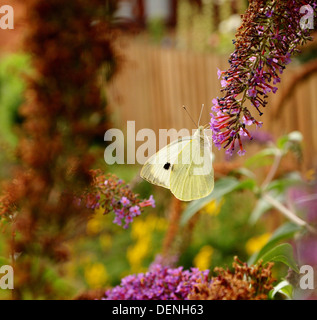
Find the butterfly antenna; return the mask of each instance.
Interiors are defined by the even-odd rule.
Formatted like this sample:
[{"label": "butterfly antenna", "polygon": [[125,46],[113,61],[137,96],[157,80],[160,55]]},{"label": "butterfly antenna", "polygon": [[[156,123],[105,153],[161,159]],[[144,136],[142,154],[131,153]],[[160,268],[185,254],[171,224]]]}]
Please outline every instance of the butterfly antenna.
[{"label": "butterfly antenna", "polygon": [[202,113],[204,108],[204,104],[202,104],[202,106],[199,118],[198,122],[198,126],[199,128],[201,117],[202,117]]},{"label": "butterfly antenna", "polygon": [[190,118],[197,128],[198,128],[197,124],[196,123],[193,119],[184,105],[183,104],[183,108]]}]

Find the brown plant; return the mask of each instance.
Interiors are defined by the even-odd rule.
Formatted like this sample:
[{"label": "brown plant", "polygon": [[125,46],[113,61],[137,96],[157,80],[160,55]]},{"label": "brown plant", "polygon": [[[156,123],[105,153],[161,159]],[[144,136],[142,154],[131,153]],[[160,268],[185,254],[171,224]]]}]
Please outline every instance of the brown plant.
[{"label": "brown plant", "polygon": [[[23,121],[20,131],[20,140],[17,153],[20,164],[16,169],[11,182],[7,183],[0,201],[0,219],[8,219],[12,224],[12,237],[9,241],[11,248],[11,255],[15,273],[15,281],[14,298],[65,298],[69,291],[56,289],[52,272],[56,274],[55,279],[60,277],[61,262],[68,260],[71,256],[65,242],[83,230],[79,227],[89,214],[86,208],[80,208],[74,204],[74,195],[91,183],[90,171],[95,160],[90,150],[90,146],[97,143],[109,126],[104,108],[106,104],[100,86],[100,70],[104,65],[107,71],[104,77],[108,80],[116,70],[115,53],[112,45],[113,31],[111,18],[116,6],[116,0],[71,0],[66,3],[62,0],[30,0],[25,3],[28,27],[25,42],[25,49],[31,56],[34,75],[27,79],[26,101],[20,109]],[[20,258],[14,259],[18,252]]]},{"label": "brown plant", "polygon": [[214,268],[217,275],[211,279],[210,283],[199,284],[194,287],[189,297],[190,300],[263,300],[267,299],[269,291],[273,288],[273,283],[275,280],[272,276],[272,271],[273,263],[269,263],[264,266],[261,262],[256,265],[249,266],[245,263],[243,263],[235,256],[233,266],[233,271],[221,268]]}]

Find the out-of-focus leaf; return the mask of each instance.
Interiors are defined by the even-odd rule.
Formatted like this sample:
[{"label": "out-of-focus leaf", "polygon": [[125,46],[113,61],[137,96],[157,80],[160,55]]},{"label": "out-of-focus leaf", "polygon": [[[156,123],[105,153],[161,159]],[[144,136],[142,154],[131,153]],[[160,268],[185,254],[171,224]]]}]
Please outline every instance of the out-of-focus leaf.
[{"label": "out-of-focus leaf", "polygon": [[239,174],[243,175],[251,179],[255,179],[255,174],[250,170],[246,168],[242,167],[243,168],[236,169],[235,172]]},{"label": "out-of-focus leaf", "polygon": [[273,157],[271,156],[275,156],[277,152],[279,152],[280,151],[276,148],[272,147],[268,148],[267,148],[261,151],[249,158],[245,161],[245,166],[248,167],[260,167],[266,165],[272,164],[273,162]]},{"label": "out-of-focus leaf", "polygon": [[270,204],[265,200],[261,198],[261,199],[258,200],[255,207],[250,216],[249,221],[250,224],[255,224],[262,215],[266,212],[272,208],[272,205]]},{"label": "out-of-focus leaf", "polygon": [[[262,198],[260,198],[257,203],[254,209],[251,213],[249,220],[250,225],[251,224],[255,224],[262,215],[266,212],[272,208],[272,205]],[[267,193],[271,195],[270,196],[275,198],[278,201],[282,203],[284,200],[284,194],[273,189]]]},{"label": "out-of-focus leaf", "polygon": [[267,187],[268,190],[270,190],[274,189],[280,192],[284,192],[286,188],[303,183],[303,180],[299,172],[293,172],[289,174],[284,178],[282,179],[277,179],[271,182]]},{"label": "out-of-focus leaf", "polygon": [[287,135],[280,137],[277,142],[277,147],[282,150],[284,151],[288,151],[289,148],[292,143],[296,143],[298,144],[302,142],[303,141],[303,137],[301,133],[298,131],[293,131]]},{"label": "out-of-focus leaf", "polygon": [[268,262],[274,261],[275,262],[281,262],[283,263],[292,269],[296,272],[299,273],[299,269],[294,259],[293,254],[293,249],[291,245],[289,244],[280,244],[267,252],[262,256],[259,257],[259,260],[262,260],[264,264]]},{"label": "out-of-focus leaf", "polygon": [[289,239],[293,237],[296,232],[300,231],[303,228],[291,222],[286,222],[286,223],[279,227],[271,236],[267,243],[263,247],[260,251],[251,256],[251,257],[248,262],[250,265],[255,263],[262,256],[274,247],[279,241]]},{"label": "out-of-focus leaf", "polygon": [[254,190],[256,188],[256,184],[255,180],[251,179],[246,179],[248,180],[244,180],[239,183],[234,190]]},{"label": "out-of-focus leaf", "polygon": [[275,295],[278,293],[280,293],[286,296],[287,299],[292,299],[292,295],[293,289],[292,285],[290,285],[288,281],[284,280],[279,283],[270,291],[269,295],[269,299],[274,299]]},{"label": "out-of-focus leaf", "polygon": [[11,264],[9,262],[9,259],[5,257],[1,256],[0,257],[0,266],[5,265]]},{"label": "out-of-focus leaf", "polygon": [[213,200],[218,200],[227,194],[235,190],[242,189],[251,189],[255,186],[255,182],[251,180],[246,180],[241,182],[235,178],[223,178],[225,179],[218,180],[215,184],[214,189],[211,194],[204,198],[197,200],[191,202],[183,213],[181,220],[181,225],[185,225],[191,217],[195,214],[210,202]]},{"label": "out-of-focus leaf", "polygon": [[283,136],[279,138],[277,142],[277,147],[282,150],[284,149],[286,144],[289,140],[288,136]]},{"label": "out-of-focus leaf", "polygon": [[[293,172],[283,179],[273,180],[266,188],[267,192],[278,201],[283,202],[285,197],[284,194],[286,189],[292,186],[298,185],[302,183],[303,181],[300,174],[297,172]],[[260,198],[250,216],[249,223],[252,224],[256,223],[261,216],[266,212],[272,208],[272,205],[262,198]]]},{"label": "out-of-focus leaf", "polygon": [[17,142],[17,138],[14,132],[13,127],[19,116],[18,109],[23,101],[23,92],[25,88],[25,81],[23,81],[22,74],[30,73],[29,58],[26,54],[13,54],[1,58],[0,69],[0,133],[1,139],[13,147]]}]

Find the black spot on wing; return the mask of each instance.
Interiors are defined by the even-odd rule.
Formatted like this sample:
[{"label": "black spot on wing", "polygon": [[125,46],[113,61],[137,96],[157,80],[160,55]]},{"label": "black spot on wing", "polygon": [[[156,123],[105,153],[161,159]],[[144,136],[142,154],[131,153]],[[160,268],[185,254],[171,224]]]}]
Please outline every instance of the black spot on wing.
[{"label": "black spot on wing", "polygon": [[169,170],[171,166],[172,165],[168,162],[166,163],[165,163],[163,167],[165,170]]}]

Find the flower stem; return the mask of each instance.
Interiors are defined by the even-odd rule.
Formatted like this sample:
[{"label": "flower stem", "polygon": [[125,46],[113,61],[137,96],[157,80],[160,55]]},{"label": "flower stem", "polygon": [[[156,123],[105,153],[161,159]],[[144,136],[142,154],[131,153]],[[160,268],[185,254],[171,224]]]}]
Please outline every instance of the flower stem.
[{"label": "flower stem", "polygon": [[274,159],[274,162],[267,176],[261,186],[261,189],[264,190],[265,190],[270,183],[273,179],[277,171],[281,161],[282,157],[283,156],[281,151],[279,150],[278,149]]},{"label": "flower stem", "polygon": [[293,222],[299,226],[304,227],[305,227],[309,232],[317,234],[317,230],[311,226],[305,221],[300,218],[292,211],[287,208],[282,204],[267,193],[263,193],[262,196],[265,200],[278,210],[286,217]]}]

